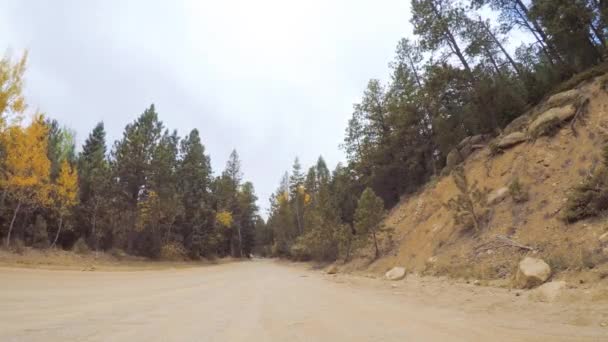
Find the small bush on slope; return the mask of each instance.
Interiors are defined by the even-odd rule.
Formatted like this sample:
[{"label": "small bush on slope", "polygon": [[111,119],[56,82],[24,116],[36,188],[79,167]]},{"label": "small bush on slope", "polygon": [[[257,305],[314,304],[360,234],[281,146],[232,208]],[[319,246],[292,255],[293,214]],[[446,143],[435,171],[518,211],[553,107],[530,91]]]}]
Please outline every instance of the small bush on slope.
[{"label": "small bush on slope", "polygon": [[449,210],[453,212],[455,224],[460,226],[466,230],[473,228],[476,232],[480,231],[489,211],[487,207],[487,191],[478,189],[476,181],[470,185],[462,167],[458,167],[452,171],[452,177],[460,193],[455,197],[449,200],[445,205]]},{"label": "small bush on slope", "polygon": [[604,159],[603,164],[592,176],[587,179],[580,185],[574,188],[572,192],[568,197],[565,210],[562,218],[568,223],[572,223],[585,218],[597,216],[608,210],[608,146],[604,148],[603,155]]}]

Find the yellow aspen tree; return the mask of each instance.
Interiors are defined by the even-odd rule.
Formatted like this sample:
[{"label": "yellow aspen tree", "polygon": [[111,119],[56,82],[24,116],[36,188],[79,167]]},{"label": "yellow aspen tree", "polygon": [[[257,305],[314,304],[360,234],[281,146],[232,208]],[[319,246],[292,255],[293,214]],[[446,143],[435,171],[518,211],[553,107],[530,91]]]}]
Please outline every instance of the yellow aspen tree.
[{"label": "yellow aspen tree", "polygon": [[53,201],[59,215],[59,223],[57,231],[51,247],[55,246],[62,229],[64,217],[69,214],[71,209],[78,203],[78,176],[77,172],[70,164],[67,160],[63,160],[61,164],[59,174],[55,184],[53,187],[54,197]]},{"label": "yellow aspen tree", "polygon": [[9,57],[0,58],[0,129],[4,131],[8,123],[7,115],[13,115],[13,119],[20,120],[26,108],[26,103],[22,92],[23,86],[23,75],[26,69],[27,59],[27,50],[20,59],[13,63]]},{"label": "yellow aspen tree", "polygon": [[5,246],[10,245],[10,239],[16,218],[22,206],[49,206],[52,202],[49,183],[51,164],[47,156],[47,128],[42,115],[36,115],[29,126],[24,129],[17,125],[9,126],[6,132],[0,137],[5,150],[4,173],[2,180],[2,187],[7,190],[14,200],[16,204],[10,224]]},{"label": "yellow aspen tree", "polygon": [[216,220],[225,228],[231,228],[233,221],[233,217],[231,213],[227,211],[221,211],[216,214]]}]

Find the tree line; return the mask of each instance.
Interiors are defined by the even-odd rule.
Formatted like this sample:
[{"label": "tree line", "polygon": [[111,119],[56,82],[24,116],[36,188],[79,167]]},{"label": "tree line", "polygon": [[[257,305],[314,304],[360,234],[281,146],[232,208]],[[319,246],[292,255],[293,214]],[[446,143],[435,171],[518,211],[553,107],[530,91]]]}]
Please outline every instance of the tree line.
[{"label": "tree line", "polygon": [[98,123],[88,136],[80,152],[76,152],[74,132],[37,112],[28,123],[25,115],[27,106],[22,91],[27,55],[15,62],[6,56],[0,62],[0,162],[2,170],[0,177],[0,234],[6,247],[16,244],[43,247],[57,246],[70,249],[76,242],[85,248],[99,250],[121,249],[131,254],[154,258],[177,257],[249,256],[253,250],[256,225],[263,224],[256,203],[257,198],[252,183],[244,181],[238,153],[232,150],[225,168],[219,176],[214,176],[208,155],[196,128],[183,137],[165,127],[152,104],[134,121],[126,126],[121,138],[108,150],[103,122]]},{"label": "tree line", "polygon": [[[608,1],[594,0],[411,0],[413,36],[399,40],[390,69],[390,79],[386,84],[376,79],[370,80],[360,101],[356,103],[347,127],[342,147],[347,157],[347,165],[339,165],[330,173],[322,159],[303,176],[297,159],[290,174],[286,174],[271,201],[268,223],[258,240],[258,249],[270,254],[330,260],[349,257],[363,242],[368,243],[368,229],[357,229],[357,211],[370,213],[370,200],[362,202],[364,193],[377,195],[386,208],[391,208],[405,195],[415,192],[431,179],[439,175],[446,164],[446,156],[466,137],[478,135],[496,136],[510,122],[553,91],[562,82],[576,74],[605,62],[608,27]],[[490,12],[492,20],[482,16]]]}]

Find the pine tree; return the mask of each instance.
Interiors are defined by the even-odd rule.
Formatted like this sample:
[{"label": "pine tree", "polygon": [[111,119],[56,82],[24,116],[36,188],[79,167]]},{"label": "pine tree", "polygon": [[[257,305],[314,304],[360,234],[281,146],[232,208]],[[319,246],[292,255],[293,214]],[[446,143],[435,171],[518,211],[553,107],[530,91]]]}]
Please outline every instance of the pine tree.
[{"label": "pine tree", "polygon": [[371,188],[366,188],[363,192],[359,200],[355,214],[355,227],[358,235],[365,245],[371,238],[373,243],[375,254],[375,258],[379,258],[378,235],[388,231],[383,227],[381,222],[385,213],[384,205],[381,198],[377,197]]},{"label": "pine tree", "polygon": [[136,235],[134,230],[136,221],[137,205],[144,190],[150,188],[151,170],[151,162],[163,129],[163,124],[159,120],[153,104],[136,120],[126,126],[122,140],[116,142],[112,153],[113,161],[113,171],[118,181],[117,188],[120,201],[126,205],[125,211],[126,217],[126,229],[127,251],[130,253],[134,252],[133,245]]},{"label": "pine tree", "polygon": [[110,172],[106,154],[106,135],[103,122],[99,122],[89,135],[83,146],[78,159],[79,189],[80,204],[78,209],[79,215],[79,225],[82,229],[80,235],[89,239],[92,246],[97,250],[99,247],[99,238],[109,233],[108,225],[101,225],[98,223],[107,221],[109,206],[109,202],[112,197],[110,190]]},{"label": "pine tree", "polygon": [[[178,177],[178,192],[181,197],[183,212],[183,229],[182,234],[185,241],[186,248],[190,250],[191,255],[198,257],[201,253],[211,254],[214,247],[213,239],[215,214],[212,209],[210,194],[211,178],[212,171],[209,158],[205,153],[205,148],[201,142],[198,130],[194,129],[181,141],[180,152],[182,156],[177,173]],[[167,239],[172,239],[169,235]]]}]

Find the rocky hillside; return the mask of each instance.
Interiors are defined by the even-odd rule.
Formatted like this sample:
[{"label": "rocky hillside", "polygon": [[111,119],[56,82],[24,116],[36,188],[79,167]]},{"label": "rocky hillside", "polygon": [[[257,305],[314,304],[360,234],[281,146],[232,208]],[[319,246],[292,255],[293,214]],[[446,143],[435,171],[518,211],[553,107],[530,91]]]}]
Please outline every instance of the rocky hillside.
[{"label": "rocky hillside", "polygon": [[[385,221],[386,226],[394,229],[392,241],[384,241],[384,246],[389,252],[371,264],[368,258],[359,258],[341,267],[348,270],[365,269],[377,273],[382,273],[394,266],[403,266],[410,272],[441,275],[510,284],[515,277],[518,263],[526,256],[544,260],[550,266],[552,279],[575,277],[582,282],[603,280],[608,274],[608,234],[608,225],[604,218],[589,219],[570,224],[565,223],[562,213],[569,193],[598,167],[602,159],[602,148],[608,141],[608,74],[585,82],[571,90],[554,95],[512,122],[498,138],[491,140],[478,136],[466,138],[448,157],[448,165],[442,176],[417,194],[403,199],[389,214]],[[448,208],[448,203],[462,193],[455,184],[454,168],[461,168],[471,191],[478,189],[485,199],[475,203],[480,219],[479,229],[463,228],[462,222],[455,223],[455,210]]]}]

